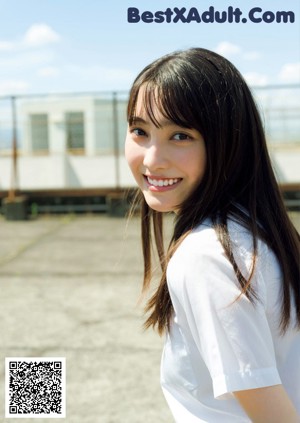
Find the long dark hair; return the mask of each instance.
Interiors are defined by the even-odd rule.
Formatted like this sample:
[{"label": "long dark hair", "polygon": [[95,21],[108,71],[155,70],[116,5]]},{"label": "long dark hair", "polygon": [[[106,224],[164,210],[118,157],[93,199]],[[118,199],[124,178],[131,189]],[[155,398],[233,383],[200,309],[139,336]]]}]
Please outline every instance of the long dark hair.
[{"label": "long dark hair", "polygon": [[[282,311],[280,328],[283,333],[287,329],[291,315],[291,298],[295,299],[297,324],[300,328],[299,237],[287,214],[271,165],[262,124],[258,111],[250,91],[242,76],[230,62],[216,53],[200,48],[194,48],[167,55],[157,60],[145,68],[137,77],[132,86],[128,106],[128,122],[134,121],[136,104],[141,85],[144,89],[144,107],[151,120],[157,125],[154,108],[158,108],[162,114],[180,126],[193,128],[199,131],[205,140],[207,159],[206,171],[199,185],[189,197],[180,206],[180,210],[176,217],[173,235],[166,256],[164,250],[162,213],[150,209],[142,195],[139,195],[142,223],[142,239],[144,262],[144,291],[148,289],[152,278],[151,251],[150,245],[154,239],[162,269],[162,277],[159,285],[147,304],[146,311],[150,313],[145,323],[145,327],[156,326],[160,334],[169,328],[170,320],[173,310],[166,279],[166,270],[168,262],[178,246],[191,230],[205,219],[210,218],[226,254],[232,265],[241,286],[241,290],[253,303],[258,298],[251,284],[257,253],[257,238],[264,240],[275,253],[281,266],[283,275],[282,290]],[[253,240],[253,260],[252,269],[246,277],[241,274],[233,255],[227,225],[228,218],[235,219],[251,232]]]}]

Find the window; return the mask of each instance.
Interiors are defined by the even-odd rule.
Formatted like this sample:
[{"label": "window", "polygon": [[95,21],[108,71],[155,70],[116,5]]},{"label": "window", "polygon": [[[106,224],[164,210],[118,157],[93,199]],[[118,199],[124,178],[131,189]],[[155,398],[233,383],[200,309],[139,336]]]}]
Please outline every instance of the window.
[{"label": "window", "polygon": [[48,114],[31,114],[30,117],[31,137],[32,147],[32,151],[36,152],[41,151],[48,151],[49,147],[48,124]]},{"label": "window", "polygon": [[68,112],[65,114],[66,128],[66,140],[67,150],[71,151],[74,150],[84,150],[84,116],[83,112]]}]

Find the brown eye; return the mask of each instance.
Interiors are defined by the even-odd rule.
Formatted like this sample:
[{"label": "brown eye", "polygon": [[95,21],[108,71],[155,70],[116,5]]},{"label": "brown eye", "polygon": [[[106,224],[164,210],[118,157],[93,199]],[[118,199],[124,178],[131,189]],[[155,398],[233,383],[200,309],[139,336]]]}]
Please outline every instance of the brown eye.
[{"label": "brown eye", "polygon": [[173,139],[177,141],[182,141],[189,140],[192,138],[186,134],[182,133],[176,133],[175,135],[174,133]]},{"label": "brown eye", "polygon": [[146,135],[145,131],[144,131],[140,128],[135,128],[130,131],[137,136],[144,136]]}]

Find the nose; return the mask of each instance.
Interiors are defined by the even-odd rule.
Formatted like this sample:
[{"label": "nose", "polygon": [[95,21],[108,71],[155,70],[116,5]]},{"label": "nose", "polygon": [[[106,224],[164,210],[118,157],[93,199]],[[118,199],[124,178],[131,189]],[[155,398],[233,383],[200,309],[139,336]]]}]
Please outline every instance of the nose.
[{"label": "nose", "polygon": [[146,168],[152,171],[155,171],[161,169],[165,169],[168,167],[169,163],[169,155],[167,149],[163,144],[158,141],[153,140],[146,148],[145,150],[143,164]]}]

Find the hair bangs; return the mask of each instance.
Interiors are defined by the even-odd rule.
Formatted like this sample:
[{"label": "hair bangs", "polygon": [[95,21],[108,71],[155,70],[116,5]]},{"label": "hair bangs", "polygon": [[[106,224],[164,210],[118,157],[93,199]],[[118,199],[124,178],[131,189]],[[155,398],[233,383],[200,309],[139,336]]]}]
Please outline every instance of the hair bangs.
[{"label": "hair bangs", "polygon": [[175,80],[172,78],[163,78],[163,80],[154,80],[142,81],[133,85],[128,105],[127,113],[127,117],[129,124],[133,123],[137,115],[136,107],[139,95],[141,92],[143,96],[142,101],[143,108],[146,114],[155,126],[159,128],[160,127],[160,123],[157,117],[158,113],[159,113],[167,119],[173,122],[180,127],[193,128],[200,130],[201,124],[199,121],[199,116],[194,118],[195,110],[191,102],[193,94],[187,87],[183,85],[179,78]]}]

